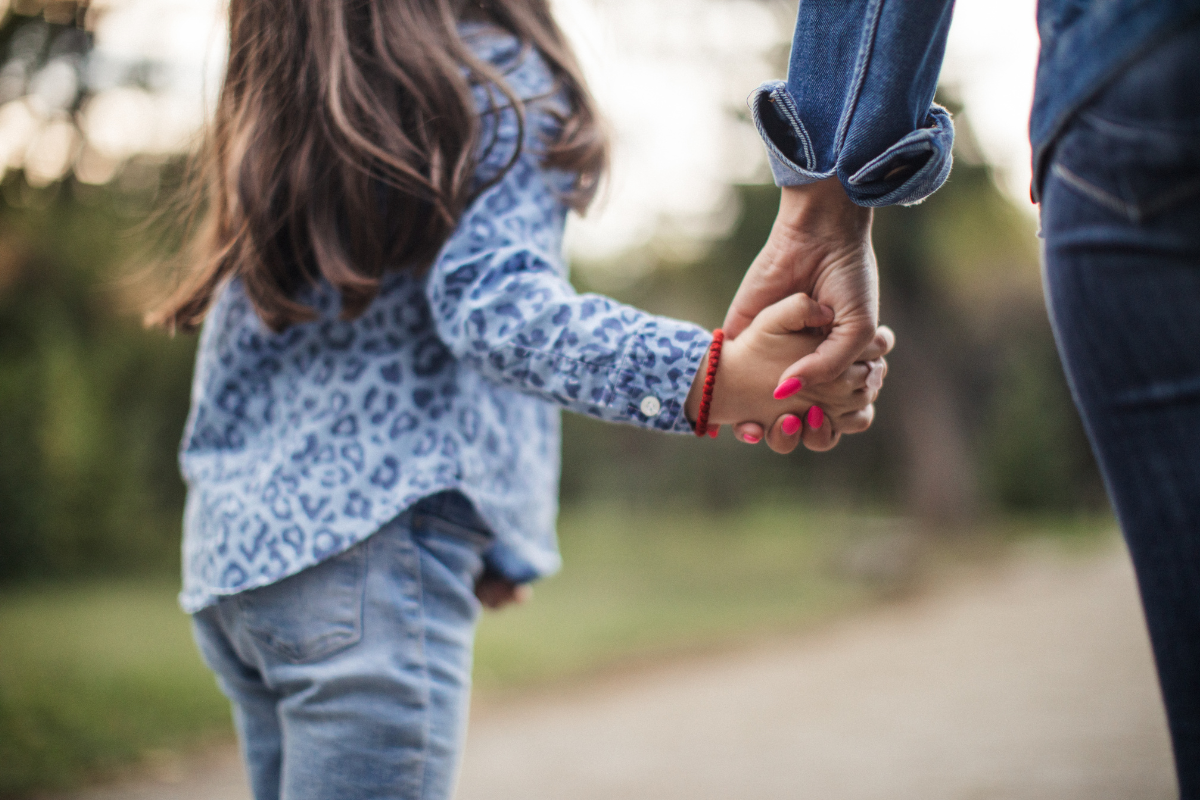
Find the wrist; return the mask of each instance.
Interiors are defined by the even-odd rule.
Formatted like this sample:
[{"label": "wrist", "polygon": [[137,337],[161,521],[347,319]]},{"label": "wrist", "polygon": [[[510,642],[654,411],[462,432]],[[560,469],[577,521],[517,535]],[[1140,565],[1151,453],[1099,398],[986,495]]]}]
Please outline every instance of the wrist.
[{"label": "wrist", "polygon": [[697,420],[702,399],[708,364],[707,350],[705,356],[699,364],[684,404],[684,413],[688,420],[694,425]]},{"label": "wrist", "polygon": [[684,407],[684,412],[692,423],[697,437],[709,434],[715,438],[718,426],[709,427],[709,422],[717,371],[721,359],[724,334],[721,329],[716,329],[713,333],[705,358],[693,379]]},{"label": "wrist", "polygon": [[785,398],[777,399],[773,397],[776,378],[786,363],[772,364],[770,349],[754,345],[750,335],[725,341],[716,377],[708,419],[709,426],[732,425],[747,422],[756,422],[768,430],[774,420],[786,413],[800,413],[815,403],[812,393],[807,387]]},{"label": "wrist", "polygon": [[819,235],[830,238],[845,238],[848,232],[858,232],[865,234],[869,232],[873,213],[871,208],[856,205],[849,197],[837,177],[833,177],[805,185],[783,187],[775,226],[810,235]]},{"label": "wrist", "polygon": [[762,362],[753,348],[747,346],[747,337],[739,339],[727,340],[724,344],[719,368],[716,373],[708,419],[709,425],[730,425],[748,421],[763,422],[767,404],[783,406],[782,402],[771,399],[772,387],[767,385],[773,377],[763,378],[770,371],[762,369]]}]

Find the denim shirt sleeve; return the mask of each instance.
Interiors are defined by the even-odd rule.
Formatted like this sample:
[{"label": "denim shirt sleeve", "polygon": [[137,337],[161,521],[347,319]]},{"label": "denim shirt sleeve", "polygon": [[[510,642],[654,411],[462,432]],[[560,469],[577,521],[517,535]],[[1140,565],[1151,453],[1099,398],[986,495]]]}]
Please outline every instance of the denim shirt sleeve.
[{"label": "denim shirt sleeve", "polygon": [[797,186],[836,176],[854,202],[865,207],[916,203],[933,193],[949,177],[954,130],[948,111],[933,103],[954,0],[801,0],[786,80],[763,83],[748,99],[753,119],[765,142],[774,179],[778,186]]},{"label": "denim shirt sleeve", "polygon": [[542,168],[535,153],[526,150],[500,181],[482,194],[468,209],[430,271],[426,292],[439,336],[459,360],[495,383],[537,396],[568,409],[609,421],[627,422],[668,432],[691,433],[692,427],[684,413],[684,402],[710,341],[710,332],[694,324],[656,316],[596,294],[577,294],[566,279],[561,250],[561,232],[566,210],[560,195],[560,175]]},{"label": "denim shirt sleeve", "polygon": [[444,247],[429,275],[427,293],[439,336],[457,358],[493,382],[544,398],[565,408],[609,421],[629,422],[664,431],[686,433],[693,429],[682,410],[692,381],[711,339],[708,331],[693,324],[655,316],[596,294],[577,294],[565,278],[559,234],[565,209],[534,154],[526,152],[498,183],[480,196],[464,215],[457,230]]}]

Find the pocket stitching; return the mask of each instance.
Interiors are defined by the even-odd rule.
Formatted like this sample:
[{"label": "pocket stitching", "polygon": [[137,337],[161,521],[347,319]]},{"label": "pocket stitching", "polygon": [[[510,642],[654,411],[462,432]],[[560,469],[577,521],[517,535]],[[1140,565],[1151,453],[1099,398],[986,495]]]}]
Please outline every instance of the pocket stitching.
[{"label": "pocket stitching", "polygon": [[1148,204],[1137,204],[1124,201],[1076,174],[1060,163],[1054,163],[1051,168],[1051,172],[1059,177],[1067,184],[1096,202],[1124,216],[1132,222],[1141,223],[1192,195],[1200,190],[1200,178],[1181,184]]},{"label": "pocket stitching", "polygon": [[[246,597],[238,596],[238,606],[243,618],[246,632],[264,647],[293,663],[307,663],[330,656],[355,644],[362,638],[367,566],[366,542],[361,542],[351,549],[333,557],[338,558],[353,554],[356,573],[356,605],[350,624],[350,629],[329,631],[304,642],[302,647],[296,647],[276,635],[268,628],[254,624],[252,612],[246,609]],[[318,568],[322,562],[312,566]]]},{"label": "pocket stitching", "polygon": [[1059,163],[1054,163],[1051,168],[1051,173],[1062,179],[1065,183],[1099,204],[1126,217],[1132,221],[1137,222],[1139,214],[1137,208],[1080,177]]},{"label": "pocket stitching", "polygon": [[482,530],[460,523],[454,522],[432,514],[414,514],[411,521],[411,527],[414,533],[419,535],[422,529],[427,529],[441,534],[464,539],[479,545],[490,545],[495,538],[489,530]]}]

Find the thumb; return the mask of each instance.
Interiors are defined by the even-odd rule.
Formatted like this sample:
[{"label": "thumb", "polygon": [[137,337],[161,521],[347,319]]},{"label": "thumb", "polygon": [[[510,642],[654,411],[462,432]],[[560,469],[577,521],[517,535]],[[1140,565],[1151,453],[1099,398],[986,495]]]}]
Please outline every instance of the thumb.
[{"label": "thumb", "polygon": [[864,349],[875,337],[875,324],[864,316],[862,319],[852,319],[835,324],[828,336],[817,346],[816,350],[788,367],[781,375],[780,382],[792,377],[799,378],[804,385],[817,385],[834,380],[855,362]]},{"label": "thumb", "polygon": [[807,328],[818,328],[830,325],[834,320],[834,310],[826,306],[822,306],[806,294],[798,293],[788,296],[761,311],[755,321],[768,333],[785,334],[794,333]]}]

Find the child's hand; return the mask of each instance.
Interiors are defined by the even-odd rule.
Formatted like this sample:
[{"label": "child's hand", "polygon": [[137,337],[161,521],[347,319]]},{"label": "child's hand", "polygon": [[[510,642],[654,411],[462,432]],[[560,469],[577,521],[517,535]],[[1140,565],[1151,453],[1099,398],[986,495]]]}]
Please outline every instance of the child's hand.
[{"label": "child's hand", "polygon": [[[803,393],[781,400],[772,399],[778,376],[788,366],[814,350],[824,337],[818,329],[832,322],[833,315],[806,295],[796,293],[763,310],[739,336],[724,343],[716,376],[708,420],[709,426],[754,421],[764,425],[788,412],[807,408],[812,402],[804,403]],[[684,409],[690,419],[696,420],[702,395],[705,370],[703,365],[695,378]]]},{"label": "child's hand", "polygon": [[[856,433],[869,429],[874,417],[874,404],[889,369],[885,357],[895,345],[895,336],[888,326],[880,326],[872,340],[858,356],[856,361],[832,382],[813,386],[802,395],[814,403],[801,415],[787,414],[776,420],[765,437],[771,449],[781,453],[791,452],[801,441],[812,451],[824,451],[834,448],[843,433]],[[824,413],[823,406],[834,407],[831,398],[847,394],[858,394],[860,408],[834,417]],[[764,427],[754,422],[744,422],[733,426],[734,436],[751,445],[764,439]]]},{"label": "child's hand", "polygon": [[527,584],[521,584],[515,583],[493,572],[485,571],[476,581],[474,592],[477,598],[483,606],[495,611],[511,604],[521,604],[529,600],[533,593],[532,587]]}]

